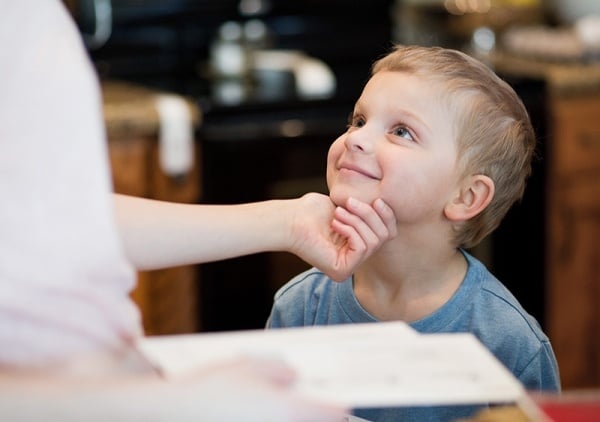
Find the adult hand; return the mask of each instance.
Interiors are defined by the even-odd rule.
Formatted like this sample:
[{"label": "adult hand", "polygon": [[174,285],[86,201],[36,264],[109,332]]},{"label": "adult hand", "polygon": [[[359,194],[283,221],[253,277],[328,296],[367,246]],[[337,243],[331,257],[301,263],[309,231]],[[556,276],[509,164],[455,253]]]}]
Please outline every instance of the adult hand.
[{"label": "adult hand", "polygon": [[259,422],[342,422],[346,409],[302,397],[293,391],[294,374],[288,367],[276,361],[265,361],[251,358],[225,362],[190,374],[184,378],[160,379],[154,375],[125,374],[87,378],[62,377],[54,373],[21,374],[0,372],[0,405],[2,420],[17,420],[21,422],[36,422],[42,420],[49,422],[102,422],[116,420],[139,420],[159,422],[234,421]]},{"label": "adult hand", "polygon": [[197,400],[203,400],[201,420],[263,422],[263,421],[342,422],[346,409],[305,398],[295,394],[292,387],[296,376],[285,364],[272,360],[250,359],[242,359],[234,362],[227,362],[217,367],[212,368],[196,377],[197,384],[191,380],[189,391],[194,392]]},{"label": "adult hand", "polygon": [[290,251],[324,272],[334,280],[341,281],[348,277],[356,267],[380,247],[384,243],[397,235],[396,221],[392,209],[380,199],[375,200],[371,205],[350,197],[344,207],[336,207],[328,196],[315,193],[309,193],[298,199],[301,205],[296,209],[296,213],[292,223],[292,238],[294,242]]}]

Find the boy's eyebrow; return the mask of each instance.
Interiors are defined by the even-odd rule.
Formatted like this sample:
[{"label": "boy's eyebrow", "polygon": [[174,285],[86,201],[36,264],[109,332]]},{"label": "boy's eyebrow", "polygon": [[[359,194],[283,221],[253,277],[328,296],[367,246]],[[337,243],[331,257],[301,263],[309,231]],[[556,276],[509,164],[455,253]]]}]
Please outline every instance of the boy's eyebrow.
[{"label": "boy's eyebrow", "polygon": [[400,115],[402,117],[410,121],[416,121],[418,125],[424,128],[427,132],[432,133],[432,131],[428,124],[421,118],[419,116],[404,109],[396,109],[392,112],[394,112],[394,116]]}]

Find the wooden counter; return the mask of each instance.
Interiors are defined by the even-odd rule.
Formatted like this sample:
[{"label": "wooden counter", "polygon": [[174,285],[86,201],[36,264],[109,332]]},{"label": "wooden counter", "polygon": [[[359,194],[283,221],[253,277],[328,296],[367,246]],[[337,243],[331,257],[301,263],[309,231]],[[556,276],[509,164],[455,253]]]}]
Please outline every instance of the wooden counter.
[{"label": "wooden counter", "polygon": [[[154,102],[157,92],[131,84],[119,82],[106,82],[102,84],[103,110],[109,143],[109,152],[115,192],[155,199],[191,203],[200,201],[200,189],[199,146],[196,142],[196,155],[192,170],[187,174],[172,177],[164,173],[159,166],[158,136],[160,121]],[[185,333],[198,331],[197,270],[192,265],[164,270],[142,272],[138,272],[138,286],[131,295],[141,309],[144,328],[147,335]],[[197,127],[201,120],[200,110],[190,101],[188,102],[193,123]]]},{"label": "wooden counter", "polygon": [[495,70],[501,73],[510,74],[519,76],[543,79],[548,83],[549,91],[553,96],[558,96],[562,97],[567,96],[578,95],[584,93],[595,93],[600,95],[600,61],[589,63],[572,63],[546,62],[539,60],[530,60],[526,58],[498,52],[484,61],[490,61]]}]

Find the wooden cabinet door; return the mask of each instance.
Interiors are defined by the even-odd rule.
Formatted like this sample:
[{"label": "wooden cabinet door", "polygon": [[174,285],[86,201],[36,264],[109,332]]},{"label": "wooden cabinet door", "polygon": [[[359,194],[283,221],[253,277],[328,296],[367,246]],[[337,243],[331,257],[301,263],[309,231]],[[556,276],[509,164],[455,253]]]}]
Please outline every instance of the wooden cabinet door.
[{"label": "wooden cabinet door", "polygon": [[553,102],[551,120],[553,129],[548,169],[548,234],[547,243],[548,295],[547,312],[548,330],[560,367],[563,388],[600,387],[600,95],[557,99]]},{"label": "wooden cabinet door", "polygon": [[[194,333],[200,328],[197,294],[198,275],[196,266],[183,266],[163,270],[138,272],[138,283],[131,296],[141,310],[143,327],[146,335]],[[197,165],[189,174],[175,178],[166,175],[159,169],[157,141],[149,137],[129,137],[109,140],[109,154],[115,192],[149,198],[179,202],[196,202],[199,198],[199,169]]]}]

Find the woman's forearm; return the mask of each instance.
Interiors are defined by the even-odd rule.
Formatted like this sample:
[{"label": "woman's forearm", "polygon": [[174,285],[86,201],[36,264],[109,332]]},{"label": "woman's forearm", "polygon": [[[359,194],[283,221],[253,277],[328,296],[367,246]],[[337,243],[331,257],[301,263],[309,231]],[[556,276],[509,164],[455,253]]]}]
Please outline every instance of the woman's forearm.
[{"label": "woman's forearm", "polygon": [[335,280],[343,280],[366,258],[397,233],[396,222],[393,212],[382,200],[376,200],[372,205],[350,199],[344,208],[336,207],[327,195],[309,193],[299,198],[230,205],[184,204],[165,202],[115,194],[114,199],[117,224],[127,257],[138,270],[158,269],[181,265],[195,264],[268,251],[285,251],[295,254],[310,264],[320,269]]},{"label": "woman's forearm", "polygon": [[116,217],[126,255],[137,269],[146,270],[218,260],[265,251],[289,250],[291,242],[289,225],[286,221],[289,206],[286,202],[277,200],[237,205],[210,205],[173,203],[115,194]]}]

